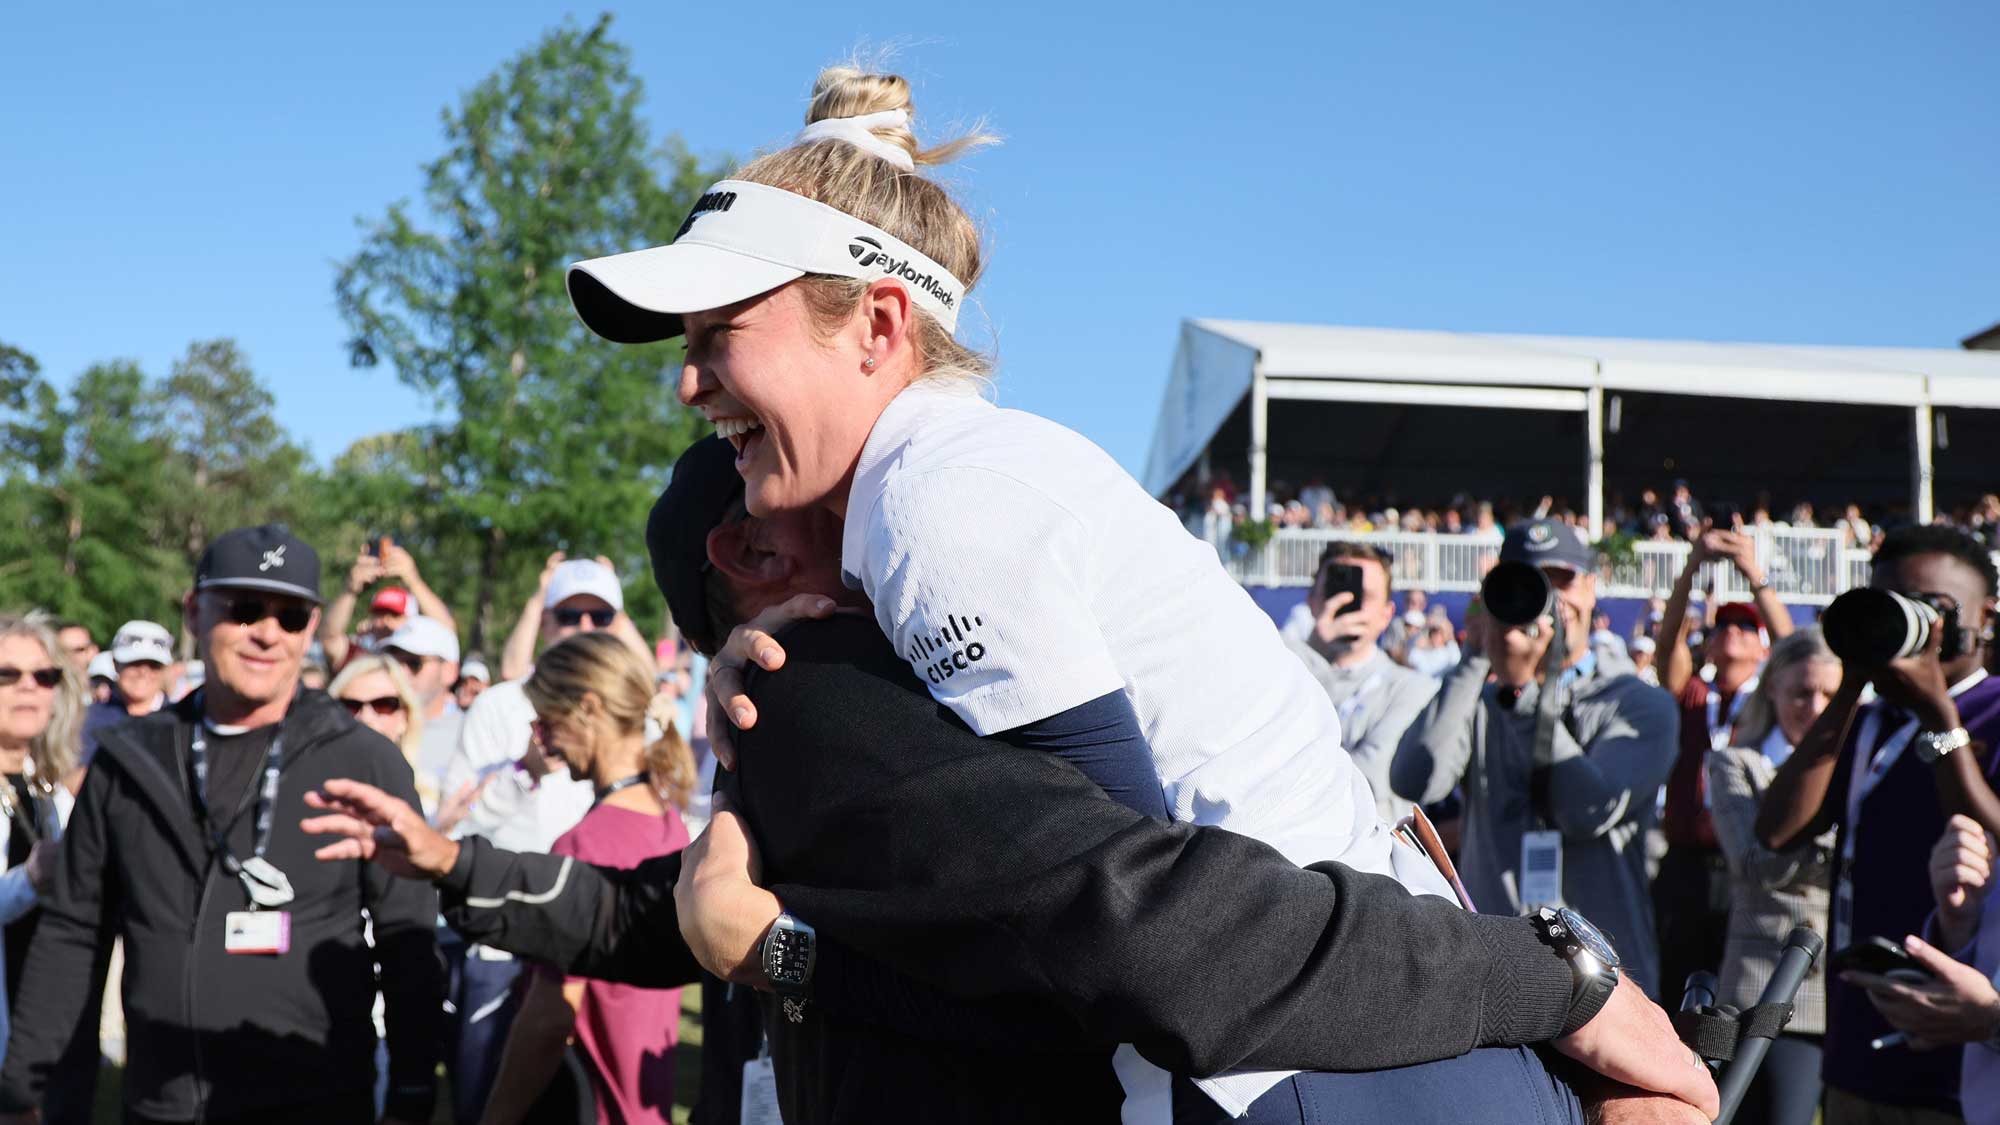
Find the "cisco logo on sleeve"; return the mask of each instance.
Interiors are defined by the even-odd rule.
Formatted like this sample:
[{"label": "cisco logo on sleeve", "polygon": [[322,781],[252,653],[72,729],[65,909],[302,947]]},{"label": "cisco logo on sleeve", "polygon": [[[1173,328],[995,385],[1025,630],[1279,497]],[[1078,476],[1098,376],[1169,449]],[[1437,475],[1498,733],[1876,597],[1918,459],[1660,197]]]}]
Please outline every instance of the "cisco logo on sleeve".
[{"label": "cisco logo on sleeve", "polygon": [[905,652],[915,670],[934,685],[941,684],[958,674],[969,671],[988,654],[986,646],[976,638],[984,623],[979,615],[961,616],[947,613],[945,628],[916,636]]}]

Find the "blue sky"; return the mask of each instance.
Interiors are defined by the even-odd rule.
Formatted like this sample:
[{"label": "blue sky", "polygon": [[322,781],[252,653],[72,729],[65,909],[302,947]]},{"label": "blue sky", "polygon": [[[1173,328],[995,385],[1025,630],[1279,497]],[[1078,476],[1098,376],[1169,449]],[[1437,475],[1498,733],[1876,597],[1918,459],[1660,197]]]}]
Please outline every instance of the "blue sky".
[{"label": "blue sky", "polygon": [[[1064,421],[1140,472],[1180,318],[1216,316],[1376,326],[1941,347],[2000,319],[2000,147],[1993,144],[2000,99],[1990,46],[2000,38],[2000,5],[1960,4],[1320,4],[1295,5],[1027,4],[618,4],[615,31],[635,52],[655,132],[678,132],[699,154],[746,154],[783,143],[797,127],[815,70],[861,44],[902,43],[896,66],[916,82],[921,132],[984,116],[1008,139],[951,172],[963,200],[989,227],[992,259],[970,331],[998,343],[1000,401]],[[78,3],[9,6],[0,17],[0,338],[35,353],[61,379],[102,358],[133,357],[160,374],[193,338],[236,336],[277,396],[281,421],[324,460],[359,436],[429,418],[434,408],[382,370],[350,370],[330,292],[334,264],[357,246],[355,220],[419,190],[418,166],[441,150],[439,110],[567,13],[587,23],[600,8],[527,3],[285,5],[208,2]]]}]

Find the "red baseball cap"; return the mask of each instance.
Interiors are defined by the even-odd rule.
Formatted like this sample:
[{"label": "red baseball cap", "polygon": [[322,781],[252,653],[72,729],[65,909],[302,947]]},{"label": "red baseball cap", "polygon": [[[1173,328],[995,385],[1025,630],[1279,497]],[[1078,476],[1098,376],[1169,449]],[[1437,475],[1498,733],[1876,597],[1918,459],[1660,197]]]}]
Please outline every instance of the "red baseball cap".
[{"label": "red baseball cap", "polygon": [[414,611],[413,596],[408,590],[397,587],[388,587],[377,592],[371,603],[371,612],[408,616]]},{"label": "red baseball cap", "polygon": [[1717,608],[1715,616],[1716,625],[1720,626],[1726,623],[1734,623],[1753,631],[1763,629],[1764,623],[1759,613],[1753,604],[1745,602],[1729,602]]}]

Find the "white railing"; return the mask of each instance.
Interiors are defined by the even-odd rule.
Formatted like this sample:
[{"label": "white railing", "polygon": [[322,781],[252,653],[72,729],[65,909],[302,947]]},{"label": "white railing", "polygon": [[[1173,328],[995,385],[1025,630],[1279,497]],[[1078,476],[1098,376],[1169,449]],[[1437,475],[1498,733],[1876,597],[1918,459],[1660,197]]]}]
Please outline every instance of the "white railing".
[{"label": "white railing", "polygon": [[[1390,553],[1397,587],[1440,592],[1476,592],[1484,574],[1498,558],[1499,538],[1417,532],[1358,532],[1310,529],[1282,529],[1265,545],[1257,549],[1224,536],[1215,544],[1232,576],[1247,585],[1305,586],[1315,578],[1318,556],[1330,542],[1347,541],[1369,543]],[[1753,532],[1758,561],[1772,587],[1789,603],[1824,605],[1840,592],[1868,581],[1868,552],[1844,547],[1839,531],[1812,529],[1766,529]],[[1639,541],[1628,556],[1605,564],[1599,594],[1610,597],[1666,597],[1686,562],[1690,546],[1682,542]],[[1696,589],[1712,588],[1721,600],[1747,600],[1752,592],[1733,567],[1709,563]]]}]

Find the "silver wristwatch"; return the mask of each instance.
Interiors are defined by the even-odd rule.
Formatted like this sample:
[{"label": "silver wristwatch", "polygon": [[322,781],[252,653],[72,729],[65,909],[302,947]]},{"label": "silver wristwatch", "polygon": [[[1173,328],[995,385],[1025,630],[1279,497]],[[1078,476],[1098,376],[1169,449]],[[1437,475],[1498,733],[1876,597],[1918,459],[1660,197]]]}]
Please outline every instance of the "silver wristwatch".
[{"label": "silver wristwatch", "polygon": [[813,974],[816,948],[816,933],[811,926],[786,913],[781,913],[766,934],[761,951],[761,966],[775,991],[786,997],[800,997],[806,993]]},{"label": "silver wristwatch", "polygon": [[1918,758],[1926,764],[1932,764],[1954,752],[1970,745],[1973,738],[1963,726],[1942,732],[1920,731],[1914,736],[1913,745]]}]

